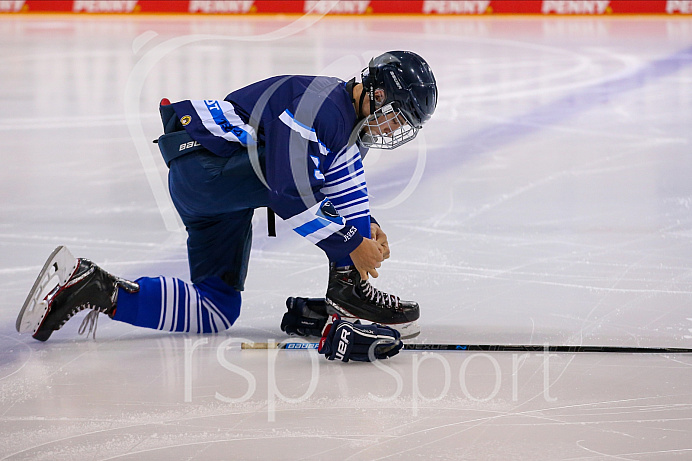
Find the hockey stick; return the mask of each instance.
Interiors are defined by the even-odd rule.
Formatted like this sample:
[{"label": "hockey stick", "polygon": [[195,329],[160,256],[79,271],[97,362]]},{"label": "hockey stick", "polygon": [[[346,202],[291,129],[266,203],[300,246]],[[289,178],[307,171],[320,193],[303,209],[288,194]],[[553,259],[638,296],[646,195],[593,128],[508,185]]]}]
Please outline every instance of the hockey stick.
[{"label": "hockey stick", "polygon": [[[560,345],[556,346],[546,345],[475,345],[453,344],[426,344],[404,343],[404,350],[423,351],[473,351],[496,352],[545,352],[568,353],[600,352],[605,353],[646,353],[650,354],[667,353],[692,353],[692,348],[639,347],[625,346],[570,346]],[[318,343],[298,342],[277,343],[243,342],[240,349],[280,349],[301,350],[318,349]]]}]

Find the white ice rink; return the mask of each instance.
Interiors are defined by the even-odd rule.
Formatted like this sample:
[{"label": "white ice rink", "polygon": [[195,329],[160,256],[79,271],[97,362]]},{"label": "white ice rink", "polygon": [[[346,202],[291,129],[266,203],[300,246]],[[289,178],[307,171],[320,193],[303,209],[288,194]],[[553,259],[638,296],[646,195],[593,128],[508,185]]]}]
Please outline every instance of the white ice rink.
[{"label": "white ice rink", "polygon": [[170,335],[101,318],[95,340],[77,336],[81,314],[43,344],[15,331],[15,317],[45,258],[59,243],[124,277],[167,275],[188,278],[184,234],[165,191],[166,169],[152,140],[159,137],[158,100],[221,98],[234,89],[269,76],[286,73],[326,74],[350,79],[372,56],[391,49],[411,49],[427,58],[439,82],[438,110],[417,140],[395,152],[372,152],[365,162],[374,213],[389,236],[393,257],[382,266],[377,287],[420,302],[422,334],[414,341],[432,343],[545,344],[692,347],[692,18],[547,18],[535,17],[372,19],[316,18],[1,16],[0,29],[0,459],[19,460],[333,460],[407,459],[484,460],[643,460],[692,459],[692,354],[425,353],[406,351],[380,365],[328,362],[314,352],[240,351],[239,340],[285,339],[279,327],[286,296],[322,296],[326,287],[326,257],[280,222],[278,239],[267,238],[264,213],[256,213],[254,246],[241,318],[231,330],[218,336]]}]

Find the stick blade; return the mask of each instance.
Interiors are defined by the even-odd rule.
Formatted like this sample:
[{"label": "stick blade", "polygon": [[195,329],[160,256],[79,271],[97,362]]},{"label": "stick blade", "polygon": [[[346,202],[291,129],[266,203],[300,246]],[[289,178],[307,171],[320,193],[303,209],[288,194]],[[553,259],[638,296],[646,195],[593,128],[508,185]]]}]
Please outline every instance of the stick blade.
[{"label": "stick blade", "polygon": [[273,344],[274,347],[270,347],[269,343],[263,342],[242,342],[241,345],[241,349],[246,350],[254,350],[252,349],[259,350],[274,349],[278,348],[278,344]]}]

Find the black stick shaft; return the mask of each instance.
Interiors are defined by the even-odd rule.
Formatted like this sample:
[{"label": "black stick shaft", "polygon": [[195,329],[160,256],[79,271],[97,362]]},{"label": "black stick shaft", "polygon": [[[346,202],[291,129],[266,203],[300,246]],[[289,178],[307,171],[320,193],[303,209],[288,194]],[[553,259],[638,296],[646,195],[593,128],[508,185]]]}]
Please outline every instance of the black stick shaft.
[{"label": "black stick shaft", "polygon": [[409,343],[404,345],[404,350],[431,351],[476,351],[499,352],[548,352],[571,353],[597,352],[616,353],[692,353],[692,348],[639,347],[621,346],[577,346],[555,345],[489,345],[441,344],[413,344]]},{"label": "black stick shaft", "polygon": [[[567,353],[647,353],[651,354],[668,353],[692,353],[692,348],[643,347],[623,346],[578,346],[556,345],[489,345],[477,344],[473,345],[467,344],[436,344],[404,343],[404,350],[419,351],[449,351],[514,352],[544,352]],[[242,343],[242,349],[292,349],[296,350],[317,349],[319,343],[295,342],[286,343]]]}]

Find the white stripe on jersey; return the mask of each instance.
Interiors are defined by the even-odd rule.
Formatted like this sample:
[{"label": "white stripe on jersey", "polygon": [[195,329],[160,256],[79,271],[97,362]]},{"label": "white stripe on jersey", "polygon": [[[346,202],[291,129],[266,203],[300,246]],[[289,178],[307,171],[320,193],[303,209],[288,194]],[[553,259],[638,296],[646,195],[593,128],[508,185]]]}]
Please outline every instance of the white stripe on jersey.
[{"label": "white stripe on jersey", "polygon": [[335,165],[336,161],[331,165],[328,171],[325,175],[325,178],[330,179],[329,176],[336,176],[336,173],[340,172],[342,169],[350,167],[360,159],[360,154],[356,149],[356,155],[349,159],[346,159],[346,161],[339,161],[337,166]]},{"label": "white stripe on jersey", "polygon": [[306,126],[297,121],[291,113],[286,109],[279,117],[280,120],[292,130],[300,134],[303,138],[318,144],[319,152],[326,157],[330,152],[328,148],[318,139],[314,129]]},{"label": "white stripe on jersey", "polygon": [[[351,177],[345,177],[341,178],[337,181],[331,181],[328,185],[326,182],[321,191],[329,197],[336,197],[346,190],[353,189],[365,183],[363,169]],[[362,195],[367,196],[367,187],[364,187],[365,191]]]},{"label": "white stripe on jersey", "polygon": [[[344,204],[339,210],[340,214],[348,219],[352,219],[355,215],[360,213],[369,211],[369,204],[367,200],[363,200],[365,201],[349,206]],[[352,201],[348,203],[353,203]]]},{"label": "white stripe on jersey", "polygon": [[305,236],[309,241],[315,244],[322,240],[326,239],[335,233],[341,231],[344,227],[343,223],[340,225],[332,223],[327,226],[321,228],[317,230],[312,233]]},{"label": "white stripe on jersey", "polygon": [[247,147],[249,139],[244,142],[231,131],[225,132],[215,119],[207,103],[214,103],[214,107],[218,107],[227,121],[232,125],[239,128],[249,135],[252,141],[256,142],[257,137],[253,128],[249,125],[245,124],[243,120],[236,114],[232,104],[226,101],[216,101],[190,100],[192,105],[204,126],[209,132],[215,136],[223,138],[229,141],[241,143]]},{"label": "white stripe on jersey", "polygon": [[337,232],[341,231],[344,227],[346,222],[340,217],[337,222],[322,217],[318,214],[323,202],[316,204],[310,208],[288,219],[287,222],[294,230],[314,244],[315,244]]},{"label": "white stripe on jersey", "polygon": [[367,203],[368,202],[366,197],[360,196],[358,197],[351,199],[353,200],[344,201],[339,205],[343,208],[345,208],[350,207],[358,204]]},{"label": "white stripe on jersey", "polygon": [[354,146],[349,147],[346,151],[340,152],[330,166],[329,173],[333,173],[340,169],[345,163],[350,162],[355,159],[360,158],[360,153],[356,145],[352,145]]},{"label": "white stripe on jersey", "polygon": [[318,203],[310,208],[286,220],[286,221],[294,230],[306,223],[311,221],[315,218],[317,210],[319,210],[321,203]]},{"label": "white stripe on jersey", "polygon": [[[365,191],[367,194],[366,186],[366,182],[362,182],[354,186],[349,188],[338,193],[334,193],[331,191],[332,187],[323,187],[322,191],[325,195],[329,195],[331,201],[342,196],[361,191]],[[338,189],[341,189],[340,185]]]},{"label": "white stripe on jersey", "polygon": [[367,211],[357,214],[349,216],[348,219],[355,219],[357,218],[370,216],[370,213],[369,208]]}]

